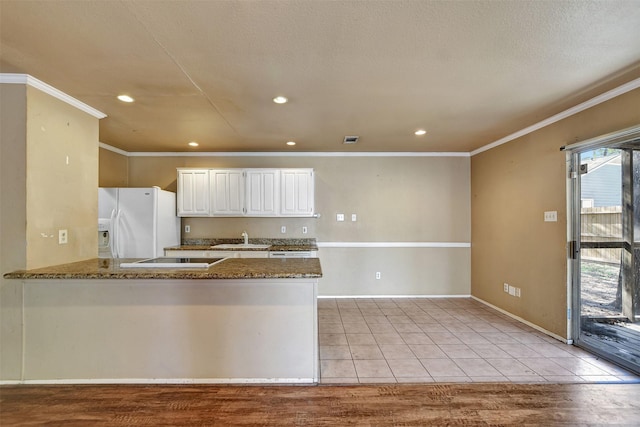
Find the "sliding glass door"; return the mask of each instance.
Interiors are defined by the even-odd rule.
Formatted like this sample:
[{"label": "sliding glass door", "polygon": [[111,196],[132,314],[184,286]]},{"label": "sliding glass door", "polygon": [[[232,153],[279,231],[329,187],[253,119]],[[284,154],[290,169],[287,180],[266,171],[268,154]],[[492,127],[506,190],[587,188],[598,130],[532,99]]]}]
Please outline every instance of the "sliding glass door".
[{"label": "sliding glass door", "polygon": [[572,215],[569,250],[573,300],[572,333],[575,344],[640,373],[640,143],[640,139],[633,135],[624,142],[614,138],[577,147],[570,151],[571,197]]}]

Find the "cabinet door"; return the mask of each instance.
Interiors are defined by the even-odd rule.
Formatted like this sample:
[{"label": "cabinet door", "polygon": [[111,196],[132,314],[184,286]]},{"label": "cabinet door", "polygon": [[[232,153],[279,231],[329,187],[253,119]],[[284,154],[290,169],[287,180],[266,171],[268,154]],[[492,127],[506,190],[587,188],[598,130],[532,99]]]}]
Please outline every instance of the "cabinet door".
[{"label": "cabinet door", "polygon": [[251,216],[277,216],[278,212],[279,192],[278,193],[279,175],[279,170],[267,170],[254,169],[246,171],[246,202],[246,215]]},{"label": "cabinet door", "polygon": [[283,169],[281,172],[281,197],[280,216],[312,216],[314,212],[314,177],[312,169]]},{"label": "cabinet door", "polygon": [[242,216],[244,212],[244,185],[243,170],[210,170],[211,202],[211,213],[215,216]]},{"label": "cabinet door", "polygon": [[210,197],[209,190],[209,170],[178,170],[177,197],[177,204],[178,216],[188,217],[197,216],[209,216],[209,201]]}]

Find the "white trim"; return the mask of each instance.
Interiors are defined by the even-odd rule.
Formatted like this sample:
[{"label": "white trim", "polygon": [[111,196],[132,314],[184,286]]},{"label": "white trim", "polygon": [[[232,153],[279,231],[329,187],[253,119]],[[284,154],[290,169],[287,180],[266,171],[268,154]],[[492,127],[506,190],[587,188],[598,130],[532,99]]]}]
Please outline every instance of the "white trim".
[{"label": "white trim", "polygon": [[471,248],[471,243],[467,242],[317,242],[317,247],[332,248]]},{"label": "white trim", "polygon": [[129,156],[128,152],[112,146],[101,142],[99,142],[99,147],[112,152],[125,156]]},{"label": "white trim", "polygon": [[466,152],[130,152],[126,155],[133,157],[470,157],[470,153]]},{"label": "white trim", "polygon": [[403,298],[430,299],[458,298],[469,298],[472,296],[468,294],[462,295],[317,295],[319,299],[329,298],[338,299],[355,299],[378,298],[384,299]]},{"label": "white trim", "polygon": [[21,365],[21,369],[20,378],[25,378],[26,360],[26,330],[25,325],[26,325],[25,302],[25,295],[26,291],[24,282],[22,282],[20,288],[21,286],[21,304],[20,308],[21,312]]},{"label": "white trim", "polygon": [[[634,139],[640,138],[640,125],[637,125],[620,130],[578,142],[562,147],[562,150],[580,152],[599,147],[603,145],[628,142]],[[607,163],[605,163],[597,167],[602,166]],[[613,158],[609,160],[610,162]]]},{"label": "white trim", "polygon": [[[566,196],[565,204],[566,208],[566,241],[569,242],[573,240],[573,224],[574,206],[573,193],[574,179],[571,178],[571,170],[574,154],[570,152],[566,152],[565,168],[566,176],[565,192]],[[566,332],[568,339],[568,343],[573,341],[573,266],[573,260],[567,255],[566,266],[566,301],[567,319]]]},{"label": "white trim", "polygon": [[[101,143],[101,147],[120,154],[133,157],[271,157],[419,157],[471,157],[516,139],[552,124],[640,87],[640,77],[629,82],[523,129],[470,152],[288,152],[151,152],[129,152]],[[99,119],[107,117],[107,115],[29,75],[23,74],[0,73],[0,83],[17,84],[27,84],[61,100]]]},{"label": "white trim", "polygon": [[539,326],[511,313],[496,306],[472,295],[471,294],[471,298],[511,318],[527,325],[551,337],[560,341],[568,344],[572,344],[572,341],[566,339]]},{"label": "white trim", "polygon": [[471,151],[470,155],[474,156],[483,152],[521,137],[564,119],[571,116],[602,103],[640,87],[640,77],[629,82],[566,110],[539,122],[475,150]]},{"label": "white trim", "polygon": [[312,378],[210,378],[151,378],[119,378],[111,379],[108,378],[104,379],[65,379],[43,380],[16,380],[0,381],[0,386],[7,385],[54,385],[77,384],[313,384],[317,382]]},{"label": "white trim", "polygon": [[13,84],[23,84],[31,86],[60,100],[96,118],[101,119],[107,117],[107,115],[53,87],[29,75],[25,74],[0,73],[0,83]]},{"label": "white trim", "polygon": [[9,84],[27,84],[27,75],[25,74],[3,73],[0,73],[0,83]]},{"label": "white trim", "polygon": [[470,157],[470,153],[466,152],[345,152],[347,153],[339,152],[128,152],[101,142],[99,147],[129,157]]}]

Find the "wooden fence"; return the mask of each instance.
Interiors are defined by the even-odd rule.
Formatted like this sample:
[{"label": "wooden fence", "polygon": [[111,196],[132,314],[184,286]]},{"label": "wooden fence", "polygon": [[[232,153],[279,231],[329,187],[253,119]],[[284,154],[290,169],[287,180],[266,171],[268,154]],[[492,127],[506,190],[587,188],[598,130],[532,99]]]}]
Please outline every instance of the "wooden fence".
[{"label": "wooden fence", "polygon": [[[583,242],[597,242],[622,241],[622,206],[613,206],[611,207],[594,207],[581,209],[581,238]],[[585,259],[610,263],[620,263],[621,249],[583,249],[580,256]]]}]

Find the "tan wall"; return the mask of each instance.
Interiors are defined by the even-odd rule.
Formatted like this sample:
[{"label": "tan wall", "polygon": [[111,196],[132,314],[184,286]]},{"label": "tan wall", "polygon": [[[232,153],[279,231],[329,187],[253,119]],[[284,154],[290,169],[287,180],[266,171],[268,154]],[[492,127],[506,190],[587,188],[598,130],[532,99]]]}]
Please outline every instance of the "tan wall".
[{"label": "tan wall", "polygon": [[[560,336],[567,337],[567,271],[566,248],[567,219],[566,204],[566,155],[558,149],[564,145],[639,124],[640,120],[640,89],[631,92],[582,112],[528,135],[472,157],[471,166],[472,210],[472,281],[471,290],[473,295]],[[515,298],[502,291],[504,281],[523,290],[521,298]],[[543,222],[543,211],[558,211],[558,222]]]},{"label": "tan wall", "polygon": [[99,152],[99,187],[128,187],[128,157],[100,147]]},{"label": "tan wall", "polygon": [[[14,84],[0,84],[1,171],[0,264],[2,274],[16,270],[72,262],[97,256],[97,242],[96,223],[97,214],[98,120],[75,108],[32,87]],[[0,279],[0,318],[2,322],[0,332],[0,380],[18,380],[22,376],[23,293],[21,281]],[[58,245],[58,229],[68,229],[69,244]]]},{"label": "tan wall", "polygon": [[[280,237],[280,227],[269,229],[268,222],[283,223],[291,220],[295,224],[315,225],[317,238],[322,241],[427,241],[468,242],[470,237],[469,186],[469,159],[465,157],[214,157],[131,157],[129,161],[129,182],[131,187],[156,185],[171,191],[176,191],[176,167],[294,167],[315,168],[316,210],[322,216],[318,219],[240,219],[206,218],[198,220],[190,218],[183,221],[196,224],[189,237],[209,237],[210,233],[236,233],[228,225],[242,224],[255,225],[255,229],[251,230],[256,237]],[[335,222],[336,213],[347,214],[347,221],[340,223]],[[355,224],[349,220],[352,213],[359,215]]]},{"label": "tan wall", "polygon": [[[183,225],[191,225],[191,232],[182,238],[215,237],[238,237],[244,229],[253,237],[316,237],[319,242],[470,242],[470,161],[468,157],[293,157],[277,156],[191,157],[129,157],[129,183],[131,187],[156,185],[172,191],[176,191],[176,167],[292,167],[315,168],[315,203],[319,218],[184,218]],[[447,249],[403,248],[408,256],[397,256],[398,248],[348,248],[346,257],[343,248],[321,248],[320,255],[325,275],[319,286],[322,295],[459,295],[469,294],[470,249]],[[345,213],[346,222],[336,222],[336,213]],[[381,271],[383,279],[370,282],[376,271]],[[429,281],[425,266],[429,266],[432,277],[439,277],[434,281]],[[384,267],[374,260],[390,260]],[[307,236],[301,233],[303,225],[309,228]],[[280,227],[287,226],[287,234],[280,234]],[[353,213],[357,214],[357,222],[349,221]],[[453,268],[459,273],[449,275]]]},{"label": "tan wall", "polygon": [[[27,269],[88,259],[97,256],[97,235],[96,231],[98,168],[98,120],[74,107],[29,86],[27,92],[27,233]],[[68,230],[68,244],[58,245],[58,232],[61,228]]]},{"label": "tan wall", "polygon": [[[423,296],[470,295],[470,248],[402,248],[321,248],[319,252],[323,273],[319,286],[321,295],[418,295]],[[375,279],[375,272],[381,272],[381,279]]]},{"label": "tan wall", "polygon": [[2,274],[26,267],[26,222],[26,116],[27,110],[26,89],[25,85],[0,84],[0,378],[6,380],[20,380],[22,356],[22,287],[20,282],[2,279]]}]

